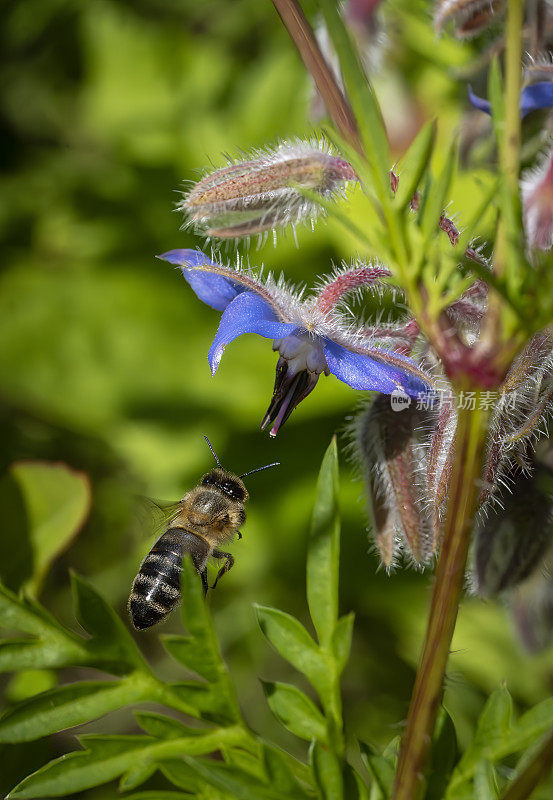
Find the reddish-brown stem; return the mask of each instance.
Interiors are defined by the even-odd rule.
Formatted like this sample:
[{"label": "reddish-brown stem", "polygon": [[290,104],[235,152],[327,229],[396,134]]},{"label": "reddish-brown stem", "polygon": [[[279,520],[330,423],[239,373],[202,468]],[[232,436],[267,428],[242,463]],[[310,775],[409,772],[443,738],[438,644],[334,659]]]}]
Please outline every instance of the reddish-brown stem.
[{"label": "reddish-brown stem", "polygon": [[507,791],[500,800],[525,800],[530,797],[533,791],[540,782],[547,777],[553,766],[553,729],[545,740],[542,746],[538,752],[525,768],[515,779]]},{"label": "reddish-brown stem", "polygon": [[460,409],[456,438],[456,456],[453,463],[448,511],[444,527],[443,543],[438,562],[424,646],[410,705],[406,730],[402,743],[392,800],[417,800],[423,788],[424,778],[437,713],[442,695],[444,677],[463,587],[474,512],[478,491],[477,477],[480,473],[485,431],[486,414],[479,407],[475,411]]},{"label": "reddish-brown stem", "polygon": [[272,0],[274,5],[299,53],[322,98],[328,113],[343,138],[351,144],[360,154],[364,155],[356,121],[350,106],[340,88],[332,71],[326,61],[322,53],[312,29],[304,14],[298,0]]}]

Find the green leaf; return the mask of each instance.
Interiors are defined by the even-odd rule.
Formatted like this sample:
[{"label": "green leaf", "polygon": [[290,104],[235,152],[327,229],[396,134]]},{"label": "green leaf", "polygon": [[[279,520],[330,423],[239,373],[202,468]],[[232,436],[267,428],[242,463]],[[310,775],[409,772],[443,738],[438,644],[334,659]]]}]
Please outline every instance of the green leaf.
[{"label": "green leaf", "polygon": [[131,767],[121,778],[119,782],[119,791],[129,791],[134,789],[147,781],[157,770],[157,765],[148,763],[142,763],[138,762]]},{"label": "green leaf", "polygon": [[189,670],[194,672],[210,682],[216,682],[226,675],[226,670],[218,654],[214,654],[212,650],[205,646],[204,640],[199,640],[193,637],[180,635],[163,635],[161,638],[165,648],[173,658]]},{"label": "green leaf", "polygon": [[190,800],[191,796],[189,793],[175,791],[157,790],[148,790],[146,791],[138,792],[131,795],[126,795],[124,800]]},{"label": "green leaf", "polygon": [[0,672],[5,672],[28,669],[38,669],[81,664],[87,660],[87,651],[76,643],[58,638],[53,641],[27,640],[6,640],[0,641]]},{"label": "green leaf", "polygon": [[430,243],[433,238],[438,235],[440,218],[448,201],[448,197],[456,166],[457,143],[455,139],[451,144],[447,153],[444,166],[440,174],[427,188],[423,196],[423,202],[419,213],[420,225],[426,242]]},{"label": "green leaf", "polygon": [[[379,798],[386,800],[391,796],[393,788],[395,773],[395,763],[396,759],[386,754],[381,755],[373,752],[369,746],[360,741],[361,757],[371,777],[373,784],[373,789],[377,789]],[[374,792],[371,790],[371,800],[372,800]]]},{"label": "green leaf", "polygon": [[109,712],[130,704],[149,698],[148,686],[134,677],[115,682],[99,681],[77,683],[47,691],[35,696],[6,713],[0,720],[0,741],[13,743],[33,740],[98,718]]},{"label": "green leaf", "polygon": [[338,508],[338,462],[336,438],[334,436],[323,458],[317,486],[317,493],[313,513],[307,560],[307,597],[311,616],[320,643],[323,648],[330,652],[332,638],[337,620],[338,606],[339,556],[340,522]]},{"label": "green leaf", "polygon": [[408,207],[414,195],[429,164],[436,136],[436,122],[432,121],[427,123],[422,127],[403,158],[399,172],[399,183],[394,202],[403,210]]},{"label": "green leaf", "polygon": [[11,472],[21,488],[26,507],[29,539],[32,551],[33,575],[25,584],[28,591],[36,595],[51,564],[67,547],[82,526],[89,512],[91,497],[90,482],[85,474],[74,470],[62,463],[33,462],[19,462],[11,467]]},{"label": "green leaf", "polygon": [[197,774],[188,763],[182,760],[172,759],[164,759],[159,765],[160,770],[169,781],[179,788],[187,791],[196,794],[199,788],[199,783]]},{"label": "green leaf", "polygon": [[171,691],[197,715],[207,720],[225,725],[236,720],[236,712],[234,704],[230,703],[227,695],[220,684],[206,684],[193,681],[169,684]]},{"label": "green leaf", "polygon": [[344,797],[348,800],[369,800],[369,791],[365,783],[361,777],[349,763],[344,764],[343,777]]},{"label": "green leaf", "polygon": [[125,673],[134,668],[144,669],[146,665],[131,634],[120,618],[93,587],[77,574],[71,573],[71,580],[75,609],[75,615],[82,627],[94,638],[86,644],[92,655],[97,652],[100,663],[108,663],[115,674]]},{"label": "green leaf", "polygon": [[318,741],[314,741],[310,749],[310,761],[315,782],[319,790],[321,798],[325,800],[342,800],[343,796],[343,784],[340,764],[335,754]]},{"label": "green leaf", "polygon": [[339,619],[333,634],[332,641],[332,651],[338,667],[338,672],[341,673],[345,667],[349,657],[351,646],[353,631],[353,627],[355,616],[353,611]]},{"label": "green leaf", "polygon": [[179,738],[197,733],[196,729],[189,728],[179,721],[170,717],[155,712],[145,711],[135,711],[134,715],[141,728],[148,734],[154,737],[166,740],[171,739]]},{"label": "green leaf", "polygon": [[308,740],[316,739],[327,743],[327,732],[325,720],[321,713],[310,699],[302,692],[293,685],[277,682],[261,682],[271,711],[286,728],[299,737]]},{"label": "green leaf", "polygon": [[293,616],[277,609],[258,605],[254,605],[258,622],[263,633],[279,654],[307,677],[312,684],[319,692],[328,686],[328,662],[313,639],[301,623]]},{"label": "green leaf", "polygon": [[505,740],[511,724],[512,710],[512,700],[506,688],[502,686],[494,691],[487,702],[478,721],[477,728],[474,738],[458,764],[453,774],[448,792],[458,784],[472,777],[477,764],[481,759],[486,758],[493,761],[493,753],[499,749]]},{"label": "green leaf", "polygon": [[109,781],[126,773],[138,762],[160,764],[166,759],[182,758],[187,755],[195,756],[213,752],[226,745],[237,744],[242,740],[243,731],[235,727],[206,732],[205,734],[167,741],[160,741],[143,735],[111,736],[90,735],[79,737],[86,750],[71,753],[51,762],[23,780],[10,794],[10,798],[27,798],[33,799],[73,794]]},{"label": "green leaf", "polygon": [[37,798],[70,795],[112,780],[130,769],[134,765],[150,739],[142,736],[117,736],[113,737],[85,737],[86,750],[73,752],[52,761],[26,778],[14,788],[7,797],[33,800]]},{"label": "green leaf", "polygon": [[498,796],[498,790],[494,767],[487,760],[483,759],[476,765],[474,777],[474,796],[480,800],[497,800]]},{"label": "green leaf", "polygon": [[543,735],[553,728],[553,698],[547,698],[522,715],[502,741],[498,742],[494,754],[494,761],[527,748]]},{"label": "green leaf", "polygon": [[301,800],[307,796],[305,791],[299,786],[289,765],[290,756],[275,746],[263,743],[262,748],[262,762],[270,785],[280,791],[283,798],[288,798]]},{"label": "green leaf", "polygon": [[185,758],[186,762],[206,781],[215,787],[229,793],[240,800],[282,800],[282,796],[279,791],[275,790],[255,777],[233,766],[205,760]]},{"label": "green leaf", "polygon": [[452,720],[447,711],[443,707],[439,714],[434,736],[434,741],[432,749],[430,768],[428,772],[428,780],[425,795],[425,800],[442,800],[451,774],[457,760],[457,740],[455,728]]}]

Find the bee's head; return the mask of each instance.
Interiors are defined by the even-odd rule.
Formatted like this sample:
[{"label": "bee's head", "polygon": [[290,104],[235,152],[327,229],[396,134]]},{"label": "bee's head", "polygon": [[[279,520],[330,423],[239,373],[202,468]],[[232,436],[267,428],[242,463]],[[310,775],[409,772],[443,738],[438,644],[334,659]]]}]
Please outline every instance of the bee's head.
[{"label": "bee's head", "polygon": [[242,480],[237,476],[221,468],[216,468],[205,474],[201,481],[201,486],[214,486],[231,499],[244,504],[248,498],[248,493]]}]

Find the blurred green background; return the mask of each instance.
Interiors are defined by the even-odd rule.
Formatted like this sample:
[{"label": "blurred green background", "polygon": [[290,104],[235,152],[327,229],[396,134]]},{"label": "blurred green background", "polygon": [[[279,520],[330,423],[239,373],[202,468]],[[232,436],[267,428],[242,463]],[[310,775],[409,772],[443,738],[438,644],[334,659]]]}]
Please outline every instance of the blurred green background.
[{"label": "blurred green background", "polygon": [[[233,154],[285,138],[311,135],[309,82],[269,0],[135,0],[29,0],[3,7],[2,46],[4,61],[0,79],[1,157],[0,227],[4,246],[0,277],[0,454],[2,470],[19,460],[61,461],[89,475],[93,503],[85,526],[48,572],[39,599],[70,626],[69,567],[88,577],[124,617],[130,584],[154,536],[139,497],[176,500],[213,464],[202,436],[207,434],[225,465],[240,472],[277,459],[281,468],[250,478],[251,497],[243,540],[231,546],[238,563],[209,600],[247,721],[299,755],[303,745],[277,726],[266,706],[257,678],[299,680],[263,641],[254,621],[251,602],[278,606],[306,620],[304,577],[306,537],[319,462],[333,433],[341,434],[361,397],[333,378],[323,379],[273,442],[258,427],[271,395],[276,358],[266,340],[249,336],[230,346],[214,379],[205,358],[220,316],[197,300],[178,272],[153,256],[175,247],[202,247],[173,210],[184,181],[194,180],[209,163],[223,164],[222,151]],[[357,613],[353,653],[344,681],[345,720],[363,738],[382,745],[396,733],[406,713],[429,595],[430,576],[406,570],[387,578],[368,544],[361,487],[344,453],[342,459],[342,610]],[[424,119],[439,115],[441,156],[466,107],[465,85],[457,76],[474,54],[469,45],[434,40],[427,3],[390,5],[386,68],[374,78],[398,159]],[[520,652],[502,604],[468,599],[463,604],[445,697],[463,743],[487,693],[504,678],[522,708],[551,693],[551,651],[532,658]],[[335,263],[355,255],[354,243],[332,223],[298,230],[298,247],[290,234],[247,255],[252,265],[262,264],[310,286]],[[7,789],[31,770],[74,746],[69,733],[45,741],[0,749],[1,789]],[[484,167],[477,175],[458,175],[454,208],[460,219],[471,210],[476,185],[487,180]],[[3,679],[7,701],[49,686],[55,675]],[[156,631],[139,635],[140,642],[161,675],[172,676]],[[121,732],[134,730],[131,713],[126,709],[87,728]],[[24,546],[3,509],[2,552]],[[86,793],[86,797],[112,797],[113,786]],[[57,678],[66,683],[84,672],[64,670]],[[179,630],[180,618],[175,613],[162,630]]]}]

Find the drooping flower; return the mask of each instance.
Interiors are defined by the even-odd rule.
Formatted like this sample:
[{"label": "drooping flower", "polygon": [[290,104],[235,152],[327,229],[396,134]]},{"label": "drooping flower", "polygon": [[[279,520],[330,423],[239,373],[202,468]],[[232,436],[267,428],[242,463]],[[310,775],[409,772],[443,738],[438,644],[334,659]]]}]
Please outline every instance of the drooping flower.
[{"label": "drooping flower", "polygon": [[185,196],[178,207],[199,232],[212,237],[226,239],[254,235],[276,228],[312,220],[321,215],[321,207],[303,194],[301,190],[316,192],[324,199],[338,195],[348,181],[357,181],[357,176],[348,162],[334,154],[323,141],[282,142],[276,149],[256,152],[243,161],[230,161],[228,166],[205,175]]},{"label": "drooping flower", "polygon": [[433,379],[412,360],[388,347],[379,347],[379,341],[368,336],[366,330],[347,324],[340,310],[340,304],[346,295],[363,287],[376,286],[390,274],[384,267],[360,264],[347,267],[328,277],[313,295],[306,298],[286,285],[282,279],[275,281],[270,275],[264,281],[252,273],[233,269],[211,260],[199,251],[183,249],[170,251],[159,257],[180,267],[190,286],[202,301],[223,313],[208,356],[212,374],[216,372],[226,346],[243,333],[255,333],[273,341],[273,349],[279,352],[272,400],[262,422],[262,429],[271,424],[270,435],[275,436],[292,411],[314,388],[321,374],[332,374],[356,390],[372,390],[387,394],[398,390],[411,397],[429,394]]},{"label": "drooping flower", "polygon": [[523,176],[521,182],[521,191],[523,207],[525,231],[528,245],[530,249],[550,250],[553,245],[553,151],[540,167],[526,172]]},{"label": "drooping flower", "polygon": [[[553,81],[541,81],[525,87],[521,91],[519,104],[521,117],[523,118],[532,111],[553,107]],[[474,107],[491,115],[491,105],[489,101],[482,98],[473,93],[471,87],[468,87],[469,100]]]}]

